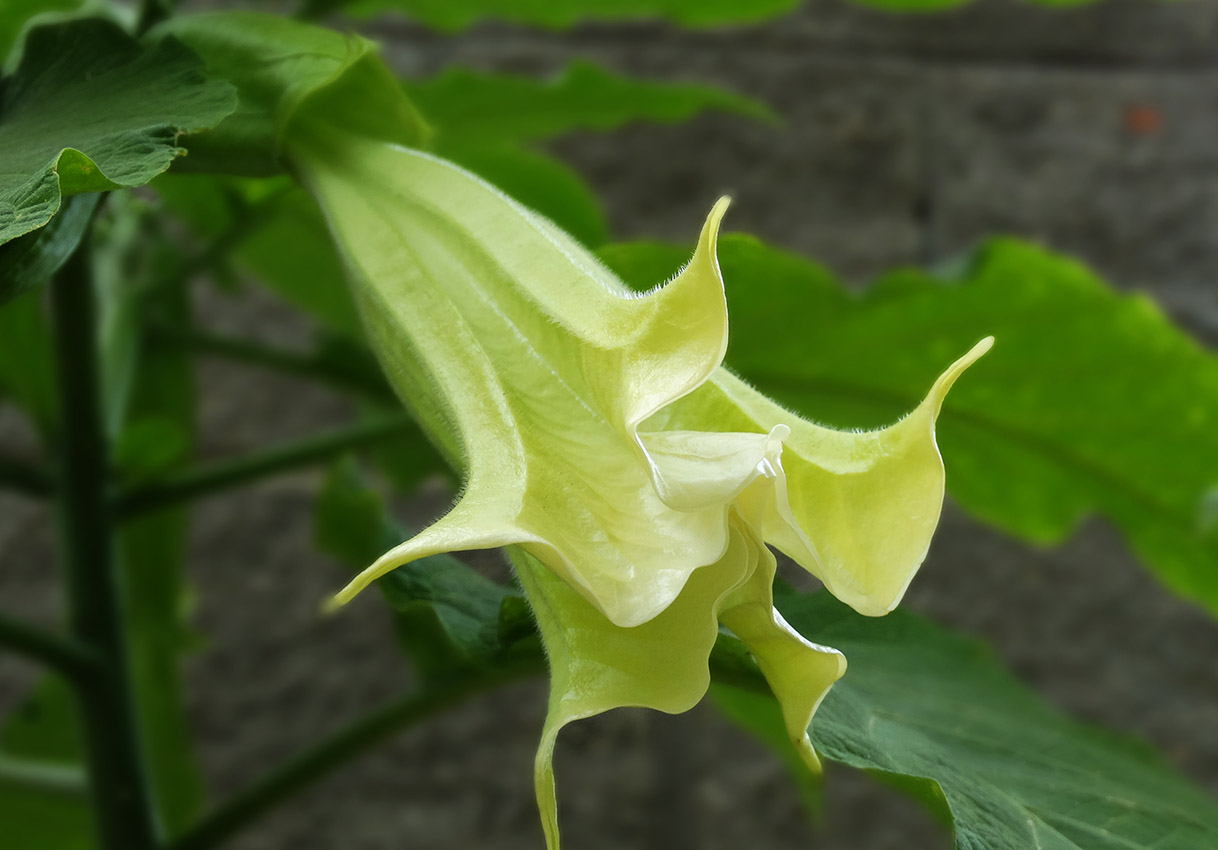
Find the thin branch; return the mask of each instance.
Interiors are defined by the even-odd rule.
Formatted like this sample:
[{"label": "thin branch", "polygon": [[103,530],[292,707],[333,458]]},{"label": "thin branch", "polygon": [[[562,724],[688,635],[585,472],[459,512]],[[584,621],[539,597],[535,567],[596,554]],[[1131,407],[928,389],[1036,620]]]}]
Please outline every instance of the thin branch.
[{"label": "thin branch", "polygon": [[88,784],[86,774],[80,767],[72,765],[52,764],[17,758],[0,754],[0,784],[9,784],[77,797],[88,795]]},{"label": "thin branch", "polygon": [[251,483],[273,475],[323,463],[345,452],[413,432],[418,428],[409,417],[404,414],[375,419],[238,458],[205,466],[122,492],[116,497],[115,510],[122,519]]},{"label": "thin branch", "polygon": [[78,680],[96,670],[98,659],[88,647],[73,640],[11,618],[0,616],[0,646],[40,662],[73,680]]},{"label": "thin branch", "polygon": [[45,470],[35,465],[16,458],[0,456],[0,488],[36,498],[43,498],[52,494],[54,489],[52,478]]},{"label": "thin branch", "polygon": [[209,850],[220,845],[247,825],[292,796],[402,730],[437,714],[452,705],[505,684],[545,672],[545,664],[540,654],[514,661],[484,673],[476,674],[445,684],[428,687],[421,692],[392,700],[310,746],[236,793],[169,846],[166,850]]},{"label": "thin branch", "polygon": [[154,326],[150,330],[154,342],[159,345],[186,346],[199,353],[242,364],[254,366],[283,374],[325,383],[339,389],[357,393],[371,400],[396,402],[396,397],[392,389],[373,363],[366,369],[345,365],[319,354],[304,354],[286,350],[234,336],[191,328],[162,328]]}]

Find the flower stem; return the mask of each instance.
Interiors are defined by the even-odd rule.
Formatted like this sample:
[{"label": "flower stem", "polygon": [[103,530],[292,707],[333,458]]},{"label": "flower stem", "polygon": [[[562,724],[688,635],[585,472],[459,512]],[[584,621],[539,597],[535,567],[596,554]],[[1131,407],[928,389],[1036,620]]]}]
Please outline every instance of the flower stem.
[{"label": "flower stem", "polygon": [[103,850],[155,850],[157,842],[149,791],[141,762],[134,711],[125,634],[119,600],[112,519],[108,497],[108,450],[101,407],[98,368],[98,315],[87,250],[79,249],[53,280],[51,294],[62,416],[60,517],[62,556],[68,591],[69,625],[73,639],[97,655],[94,673],[75,682],[80,702],[90,788],[96,815],[98,845]]},{"label": "flower stem", "polygon": [[119,493],[115,501],[115,509],[122,519],[246,484],[277,474],[325,462],[345,452],[416,431],[417,427],[407,415],[401,414],[374,419],[242,457],[205,466]]},{"label": "flower stem", "polygon": [[262,815],[303,789],[400,731],[437,714],[452,705],[510,682],[542,673],[546,667],[540,655],[524,657],[485,672],[465,676],[447,683],[427,687],[417,693],[392,699],[300,752],[233,795],[176,841],[170,844],[168,850],[207,850],[218,846]]}]

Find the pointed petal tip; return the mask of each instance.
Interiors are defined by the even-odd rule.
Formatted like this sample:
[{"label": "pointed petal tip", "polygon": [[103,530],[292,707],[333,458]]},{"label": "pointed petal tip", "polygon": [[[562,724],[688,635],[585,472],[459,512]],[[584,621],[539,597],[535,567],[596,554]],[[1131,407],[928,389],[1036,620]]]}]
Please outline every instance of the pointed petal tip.
[{"label": "pointed petal tip", "polygon": [[995,339],[992,335],[985,337],[979,341],[963,355],[956,360],[945,372],[943,377],[950,375],[952,382],[964,371],[992,349]]},{"label": "pointed petal tip", "polygon": [[403,559],[395,556],[401,546],[387,552],[349,581],[326,605],[327,613],[332,613],[350,602],[365,589],[382,576],[411,559]]},{"label": "pointed petal tip", "polygon": [[814,776],[819,776],[823,775],[824,770],[822,762],[806,734],[796,740],[792,740],[795,749],[804,764]]},{"label": "pointed petal tip", "polygon": [[699,250],[707,249],[712,254],[716,253],[718,237],[722,221],[731,203],[731,197],[726,195],[719,198],[710,210],[703,226],[699,241]]},{"label": "pointed petal tip", "polygon": [[978,342],[966,353],[949,366],[938,378],[927,397],[927,401],[933,404],[934,414],[937,418],[941,404],[946,395],[960,375],[993,348],[994,336],[987,336]]},{"label": "pointed petal tip", "polygon": [[713,253],[715,249],[722,220],[731,202],[730,196],[723,195],[717,200],[709,212],[702,228],[699,241],[699,249],[709,248]]},{"label": "pointed petal tip", "polygon": [[977,343],[964,357],[970,358],[974,361],[992,349],[996,338],[992,335],[988,335]]}]

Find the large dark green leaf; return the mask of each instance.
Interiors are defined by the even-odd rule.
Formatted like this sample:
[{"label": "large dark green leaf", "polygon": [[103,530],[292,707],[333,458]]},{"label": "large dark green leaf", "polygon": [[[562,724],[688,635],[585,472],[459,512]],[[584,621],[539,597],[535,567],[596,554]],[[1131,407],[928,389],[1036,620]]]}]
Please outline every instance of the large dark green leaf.
[{"label": "large dark green leaf", "polygon": [[146,49],[108,21],[84,20],[38,27],[28,34],[22,64],[13,76],[5,79],[0,99],[0,244],[44,226],[59,209],[64,196],[143,184],[169,167],[172,161],[184,153],[177,136],[214,126],[236,106],[233,90],[227,83],[206,78],[197,57],[171,39]]},{"label": "large dark green leaf", "polygon": [[79,245],[89,227],[101,196],[96,194],[69,197],[63,204],[59,215],[53,217],[46,226],[0,245],[0,304],[43,284],[63,265]]},{"label": "large dark green leaf", "polygon": [[705,26],[757,22],[783,14],[799,5],[800,0],[307,0],[305,7],[310,14],[318,15],[339,9],[358,15],[368,15],[389,11],[401,12],[434,28],[447,31],[463,29],[480,20],[493,19],[554,28],[566,27],[583,20],[664,19],[690,26]]},{"label": "large dark green leaf", "polygon": [[74,696],[66,683],[54,676],[41,680],[4,721],[0,734],[0,830],[4,847],[56,850],[91,850],[95,847],[93,821],[82,762],[81,737]]},{"label": "large dark green leaf", "polygon": [[[1134,550],[1175,590],[1218,613],[1218,535],[1206,516],[1218,477],[1218,360],[1173,326],[1146,297],[1115,293],[1079,263],[1013,239],[989,242],[954,274],[937,276],[910,270],[887,276],[860,297],[850,295],[821,269],[746,237],[732,236],[720,243],[732,324],[728,364],[766,392],[813,419],[838,426],[871,427],[889,423],[914,407],[941,368],[986,334],[997,337],[994,348],[949,395],[938,423],[950,494],[967,511],[1011,533],[1040,542],[1060,541],[1089,513],[1098,512],[1118,526]],[[604,257],[628,279],[644,287],[666,278],[685,257],[685,251],[654,245],[611,248]]]},{"label": "large dark green leaf", "polygon": [[710,86],[636,80],[617,76],[591,63],[582,61],[571,64],[559,77],[546,81],[520,76],[481,73],[459,68],[451,69],[429,80],[406,83],[408,95],[436,127],[439,138],[464,144],[545,139],[576,130],[609,130],[637,120],[675,124],[708,110],[727,111],[756,119],[774,121],[776,116],[760,103]]},{"label": "large dark green leaf", "polygon": [[901,610],[881,619],[862,618],[824,592],[811,596],[782,596],[778,605],[790,623],[811,639],[842,649],[849,661],[849,670],[827,695],[811,726],[812,741],[823,756],[852,766],[934,782],[951,810],[958,850],[1191,850],[1218,846],[1218,805],[1182,779],[1147,747],[1071,720],[1039,699],[1003,670],[984,646],[951,634]]}]

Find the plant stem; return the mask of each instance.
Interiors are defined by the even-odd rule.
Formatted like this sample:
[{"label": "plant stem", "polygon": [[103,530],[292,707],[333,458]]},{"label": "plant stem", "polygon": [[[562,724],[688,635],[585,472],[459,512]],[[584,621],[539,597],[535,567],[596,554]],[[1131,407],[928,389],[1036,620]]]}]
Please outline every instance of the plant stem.
[{"label": "plant stem", "polygon": [[295,441],[264,451],[184,472],[157,482],[137,487],[119,494],[115,502],[116,513],[122,519],[253,482],[272,475],[325,462],[345,452],[410,432],[417,427],[409,417],[403,414],[378,418],[336,430],[330,433]]},{"label": "plant stem", "polygon": [[546,667],[541,656],[528,656],[483,673],[470,675],[446,684],[430,686],[418,693],[393,699],[307,748],[236,793],[170,846],[167,850],[206,850],[218,846],[249,823],[295,794],[399,731],[426,719],[467,698],[510,682],[541,673]]},{"label": "plant stem", "polygon": [[159,344],[186,346],[202,354],[297,377],[323,382],[339,389],[355,392],[371,400],[397,403],[395,393],[372,361],[368,369],[346,367],[318,354],[303,354],[269,346],[238,337],[193,329],[154,329],[154,339]]},{"label": "plant stem", "polygon": [[53,493],[53,484],[51,479],[43,469],[15,458],[0,456],[0,488],[32,497],[45,497]]},{"label": "plant stem", "polygon": [[0,616],[0,645],[44,664],[62,674],[71,681],[79,681],[97,669],[98,658],[88,647],[76,641],[13,619]]},{"label": "plant stem", "polygon": [[84,772],[76,766],[44,763],[0,755],[0,784],[10,784],[70,796],[78,797],[88,795],[88,786]]},{"label": "plant stem", "polygon": [[70,630],[76,641],[89,647],[98,657],[96,674],[76,683],[84,730],[86,759],[97,824],[98,844],[104,850],[154,850],[157,844],[150,797],[141,762],[134,711],[131,702],[130,676],[115,565],[113,529],[107,490],[107,446],[99,394],[97,312],[87,250],[79,249],[56,276],[51,293],[62,417],[60,515],[64,571],[67,583]]}]

